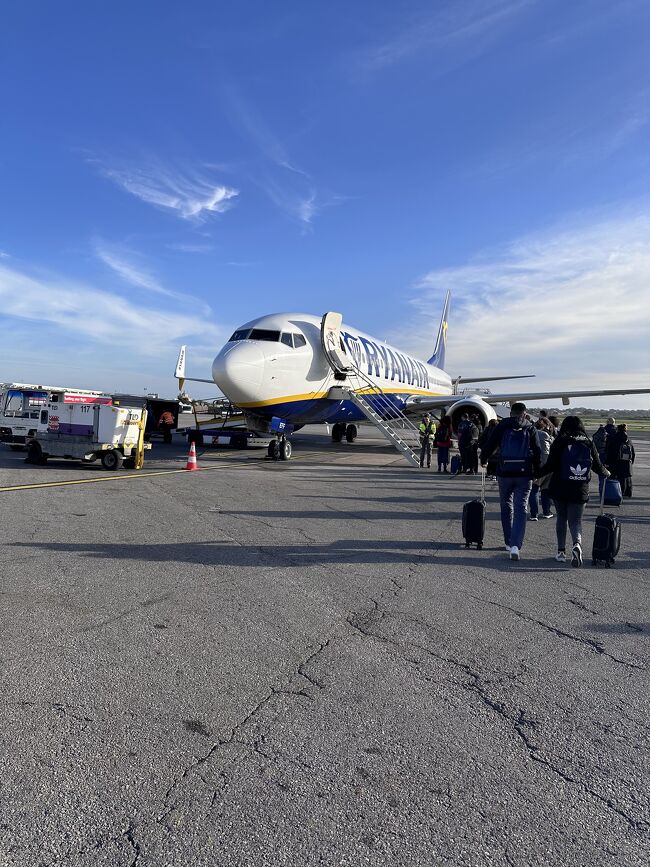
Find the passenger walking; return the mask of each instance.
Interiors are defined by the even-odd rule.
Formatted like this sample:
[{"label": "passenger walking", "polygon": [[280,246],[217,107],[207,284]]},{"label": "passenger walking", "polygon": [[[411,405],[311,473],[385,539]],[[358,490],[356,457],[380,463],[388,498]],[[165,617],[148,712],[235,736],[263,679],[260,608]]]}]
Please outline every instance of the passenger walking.
[{"label": "passenger walking", "polygon": [[452,445],[452,439],[451,434],[452,430],[451,423],[451,419],[447,416],[443,416],[437,429],[435,442],[437,450],[438,473],[448,473],[449,451]]},{"label": "passenger walking", "polygon": [[427,468],[431,466],[431,452],[436,432],[436,426],[428,413],[425,413],[422,421],[419,426],[419,437],[421,446],[420,455],[420,467],[423,468],[425,459]]},{"label": "passenger walking", "polygon": [[166,410],[160,416],[158,424],[163,433],[163,443],[172,443],[172,436],[171,432],[175,423],[173,412]]},{"label": "passenger walking", "polygon": [[567,525],[573,544],[571,566],[580,567],[583,561],[582,542],[582,519],[586,502],[589,496],[589,486],[592,470],[601,476],[607,477],[610,473],[601,463],[596,447],[586,434],[582,421],[578,416],[566,416],[563,421],[558,436],[552,444],[544,469],[551,473],[549,492],[554,501],[557,517],[556,522],[557,552],[555,559],[559,562],[566,562],[566,545]]},{"label": "passenger walking", "polygon": [[602,423],[593,435],[592,440],[598,452],[601,463],[605,463],[605,454],[607,437],[608,435],[604,425]]},{"label": "passenger walking", "polygon": [[635,458],[635,448],[627,435],[627,424],[619,424],[615,433],[607,437],[604,462],[614,479],[619,480],[623,497],[632,497],[632,468]]},{"label": "passenger walking", "polygon": [[551,510],[551,499],[548,489],[549,477],[544,472],[544,467],[553,441],[552,426],[548,419],[541,416],[535,425],[538,432],[538,438],[540,443],[541,455],[540,477],[533,480],[529,501],[529,521],[538,521],[539,502],[541,499],[542,518],[549,519],[554,516]]},{"label": "passenger walking", "polygon": [[537,431],[533,425],[525,419],[526,407],[521,401],[511,405],[510,417],[502,420],[496,425],[481,454],[481,462],[484,467],[490,457],[498,448],[497,473],[499,487],[502,527],[506,548],[512,560],[519,560],[526,530],[528,501],[534,477],[538,477],[541,457],[541,450]]},{"label": "passenger walking", "polygon": [[608,417],[607,422],[605,426],[605,430],[607,435],[608,436],[616,434],[617,430],[616,421],[614,417]]},{"label": "passenger walking", "polygon": [[465,414],[458,429],[458,446],[460,453],[462,465],[462,472],[472,474],[474,471],[474,461],[476,452],[475,445],[478,441],[479,435],[479,430],[475,423]]}]

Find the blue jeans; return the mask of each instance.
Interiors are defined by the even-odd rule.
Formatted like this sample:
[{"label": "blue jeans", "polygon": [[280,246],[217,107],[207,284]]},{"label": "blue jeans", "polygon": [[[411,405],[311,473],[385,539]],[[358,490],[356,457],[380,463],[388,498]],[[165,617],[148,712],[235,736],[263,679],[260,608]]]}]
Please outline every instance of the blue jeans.
[{"label": "blue jeans", "polygon": [[527,521],[527,509],[532,483],[532,479],[517,477],[498,477],[502,526],[505,544],[509,546],[516,546],[521,550],[523,543]]},{"label": "blue jeans", "polygon": [[529,498],[529,508],[531,517],[537,517],[539,508],[538,501],[538,491],[543,514],[548,516],[551,512],[551,506],[552,500],[547,490],[541,489],[540,491],[539,485],[533,483]]}]

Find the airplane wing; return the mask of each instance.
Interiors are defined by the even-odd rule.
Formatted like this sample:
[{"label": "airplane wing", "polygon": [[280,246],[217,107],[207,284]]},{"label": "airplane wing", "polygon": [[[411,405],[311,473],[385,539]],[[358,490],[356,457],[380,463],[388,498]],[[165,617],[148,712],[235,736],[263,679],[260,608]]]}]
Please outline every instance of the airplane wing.
[{"label": "airplane wing", "polygon": [[[562,401],[563,405],[569,405],[571,398],[617,395],[644,394],[650,393],[650,388],[639,388],[637,389],[583,390],[577,391],[522,392],[498,394],[478,394],[479,398],[488,404],[513,403],[517,401],[530,401],[534,402],[558,398]],[[405,412],[411,409],[420,412],[424,410],[448,407],[457,401],[470,396],[469,391],[464,394],[460,394],[431,397],[414,397],[406,407]]]}]

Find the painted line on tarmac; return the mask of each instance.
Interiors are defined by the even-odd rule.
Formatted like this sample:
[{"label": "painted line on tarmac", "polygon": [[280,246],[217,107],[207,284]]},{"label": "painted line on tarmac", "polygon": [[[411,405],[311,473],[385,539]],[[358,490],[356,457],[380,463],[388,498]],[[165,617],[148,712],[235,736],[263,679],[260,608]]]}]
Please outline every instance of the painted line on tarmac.
[{"label": "painted line on tarmac", "polygon": [[[140,479],[155,476],[184,473],[188,472],[185,468],[181,469],[149,472],[145,473],[132,473],[125,475],[115,475],[73,480],[66,480],[55,482],[38,483],[0,487],[0,492],[7,492],[17,490],[26,490],[47,488],[110,481],[118,481],[126,479],[138,478]],[[188,471],[191,472],[198,472],[215,470],[228,468],[231,465],[225,464],[214,467],[202,467],[195,471]]]}]

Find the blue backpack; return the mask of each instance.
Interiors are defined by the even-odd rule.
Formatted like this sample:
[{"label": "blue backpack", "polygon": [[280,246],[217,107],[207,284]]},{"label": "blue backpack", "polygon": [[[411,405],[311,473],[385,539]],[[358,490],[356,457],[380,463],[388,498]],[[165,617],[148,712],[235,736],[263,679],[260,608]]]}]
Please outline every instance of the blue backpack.
[{"label": "blue backpack", "polygon": [[572,481],[584,483],[588,483],[591,478],[592,454],[590,444],[588,440],[577,440],[569,444],[563,451],[562,456],[560,476],[564,481]]},{"label": "blue backpack", "polygon": [[500,442],[498,458],[498,474],[508,476],[530,476],[532,471],[532,455],[530,441],[531,428],[527,425],[523,427],[508,427],[504,432]]}]

